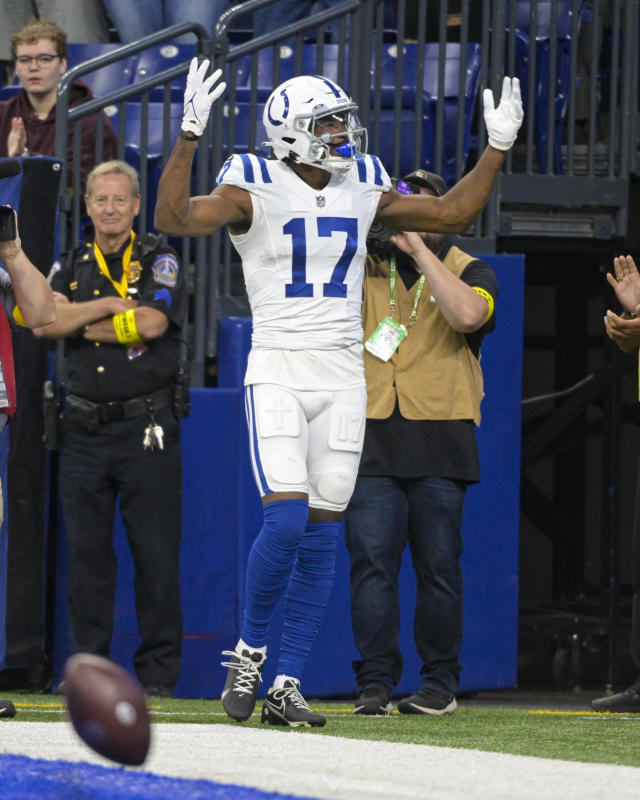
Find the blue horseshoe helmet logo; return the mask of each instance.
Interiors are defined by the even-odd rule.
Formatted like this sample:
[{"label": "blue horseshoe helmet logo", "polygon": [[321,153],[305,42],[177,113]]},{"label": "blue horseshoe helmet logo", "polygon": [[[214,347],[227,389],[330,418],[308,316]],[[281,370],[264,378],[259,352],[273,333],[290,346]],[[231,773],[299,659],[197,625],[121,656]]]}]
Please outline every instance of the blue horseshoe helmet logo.
[{"label": "blue horseshoe helmet logo", "polygon": [[[282,120],[274,119],[271,114],[271,106],[276,97],[272,97],[267,107],[267,115],[269,122],[275,126],[283,124]],[[282,118],[285,119],[287,118],[289,111],[289,101],[285,88],[279,93],[284,99],[284,110],[282,114]]]}]

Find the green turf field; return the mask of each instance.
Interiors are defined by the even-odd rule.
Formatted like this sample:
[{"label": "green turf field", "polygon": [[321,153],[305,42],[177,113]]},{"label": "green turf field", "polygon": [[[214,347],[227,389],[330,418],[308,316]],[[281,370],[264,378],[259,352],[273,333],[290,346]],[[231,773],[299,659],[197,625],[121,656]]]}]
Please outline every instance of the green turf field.
[{"label": "green turf field", "polygon": [[[640,715],[606,714],[585,711],[487,706],[460,705],[455,714],[444,717],[410,716],[394,713],[388,717],[364,717],[354,715],[349,703],[311,700],[310,705],[328,717],[326,728],[283,731],[285,735],[316,735],[451,747],[588,762],[606,763],[640,767],[640,750],[637,745],[640,723]],[[226,717],[219,700],[184,700],[151,698],[149,703],[154,723],[161,724],[170,722],[239,725]],[[55,696],[17,694],[12,697],[17,709],[16,721],[59,721],[67,718],[62,699]],[[260,728],[259,705],[253,717],[241,726]],[[1,719],[0,728],[10,728],[12,719]],[[2,738],[8,731],[2,730]]]}]

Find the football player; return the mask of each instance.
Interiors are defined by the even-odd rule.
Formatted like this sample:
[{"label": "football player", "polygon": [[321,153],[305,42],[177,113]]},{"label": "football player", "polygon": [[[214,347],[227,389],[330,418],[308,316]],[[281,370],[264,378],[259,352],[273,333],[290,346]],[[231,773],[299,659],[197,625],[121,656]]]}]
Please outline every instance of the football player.
[{"label": "football player", "polygon": [[253,154],[233,154],[219,171],[216,188],[207,196],[189,197],[189,181],[195,149],[207,123],[212,104],[225,90],[218,70],[206,78],[209,63],[193,61],[188,76],[181,132],[160,180],[155,217],[157,230],[176,236],[208,235],[225,224],[242,259],[246,287],[253,317],[253,336],[245,382],[252,466],[263,504],[264,523],[249,553],[243,626],[235,651],[225,651],[228,675],[221,699],[228,716],[240,721],[251,717],[265,660],[267,631],[277,601],[285,594],[284,625],[275,680],[264,701],[261,721],[284,726],[323,726],[326,719],[310,709],[299,690],[304,664],[321,623],[333,583],[335,555],[342,517],[354,487],[362,447],[366,407],[361,317],[362,285],[368,230],[374,221],[401,230],[463,232],[486,205],[507,151],[515,141],[523,116],[518,79],[504,78],[500,103],[495,109],[491,90],[485,90],[484,111],[490,142],[474,169],[443,197],[396,193],[379,159],[366,153],[367,137],[357,118],[358,107],[337,84],[321,76],[300,76],[284,82],[273,91],[265,105],[263,121],[275,159],[268,160]]}]

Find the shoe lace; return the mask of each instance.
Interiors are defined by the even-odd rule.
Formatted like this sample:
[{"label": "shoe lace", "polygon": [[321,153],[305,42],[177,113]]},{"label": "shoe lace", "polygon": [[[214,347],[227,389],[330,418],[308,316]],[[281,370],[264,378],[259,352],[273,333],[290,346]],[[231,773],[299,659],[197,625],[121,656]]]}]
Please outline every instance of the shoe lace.
[{"label": "shoe lace", "polygon": [[279,690],[280,698],[287,699],[297,708],[311,712],[310,708],[296,685],[292,683],[289,683]]},{"label": "shoe lace", "polygon": [[240,654],[235,651],[223,651],[222,654],[230,656],[237,659],[226,662],[221,662],[222,666],[237,671],[233,685],[233,691],[240,693],[253,693],[256,683],[256,678],[258,684],[262,681],[261,672],[262,661],[258,662],[254,661],[251,657]]}]

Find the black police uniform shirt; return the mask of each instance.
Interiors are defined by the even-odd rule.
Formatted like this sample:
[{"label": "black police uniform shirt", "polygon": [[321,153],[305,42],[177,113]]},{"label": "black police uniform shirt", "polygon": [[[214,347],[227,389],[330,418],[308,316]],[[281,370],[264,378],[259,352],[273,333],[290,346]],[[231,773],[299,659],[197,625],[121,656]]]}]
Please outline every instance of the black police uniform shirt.
[{"label": "black police uniform shirt", "polygon": [[[128,297],[138,301],[138,305],[157,309],[166,315],[169,321],[168,329],[161,337],[129,346],[118,343],[98,343],[86,340],[81,334],[65,336],[65,352],[67,371],[67,392],[95,402],[122,400],[147,395],[171,384],[178,367],[180,340],[187,298],[184,275],[175,251],[169,246],[160,244],[158,237],[147,234],[135,239],[131,259]],[[73,302],[86,302],[106,296],[120,296],[114,285],[100,270],[94,254],[93,244],[87,244],[69,252],[62,260],[60,267],[51,280],[52,289],[63,294]],[[116,254],[103,254],[110,274],[116,283],[121,280],[123,272],[123,256],[129,244],[129,239]]]},{"label": "black police uniform shirt", "polygon": [[[358,475],[369,476],[387,476],[405,479],[436,476],[473,484],[480,480],[480,467],[473,420],[409,420],[401,416],[397,401],[393,413],[386,419],[367,419],[363,450]],[[460,275],[460,279],[469,285],[483,288],[496,300],[498,295],[497,276],[485,261],[475,260],[468,264]],[[397,261],[398,274],[408,290],[418,280],[419,274],[404,254],[399,254]],[[466,335],[467,342],[474,355],[478,357],[483,336],[495,329],[495,313],[478,331]],[[440,257],[445,258],[446,251]]]}]

